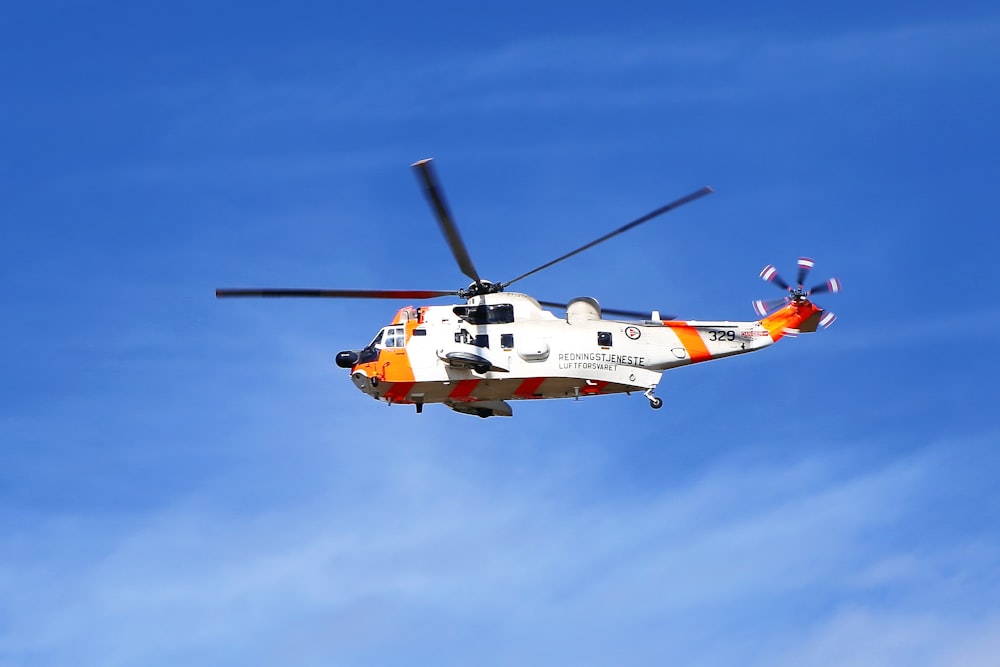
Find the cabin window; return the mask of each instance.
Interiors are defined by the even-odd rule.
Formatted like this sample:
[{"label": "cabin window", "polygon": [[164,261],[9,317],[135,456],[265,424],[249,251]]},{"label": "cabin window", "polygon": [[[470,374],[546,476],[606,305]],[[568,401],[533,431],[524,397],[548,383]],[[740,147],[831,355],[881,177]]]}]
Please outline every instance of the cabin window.
[{"label": "cabin window", "polygon": [[475,306],[456,306],[452,311],[458,316],[469,323],[475,325],[514,323],[514,310],[512,304],[483,304]]},{"label": "cabin window", "polygon": [[474,345],[481,348],[489,348],[489,340],[487,334],[476,334],[474,341]]},{"label": "cabin window", "polygon": [[612,332],[597,332],[597,341],[599,346],[604,347],[612,347]]},{"label": "cabin window", "polygon": [[405,327],[392,327],[385,329],[385,335],[384,348],[401,348],[405,346]]},{"label": "cabin window", "polygon": [[514,346],[514,338],[513,334],[507,333],[501,335],[500,339],[502,348],[508,350],[512,349]]}]

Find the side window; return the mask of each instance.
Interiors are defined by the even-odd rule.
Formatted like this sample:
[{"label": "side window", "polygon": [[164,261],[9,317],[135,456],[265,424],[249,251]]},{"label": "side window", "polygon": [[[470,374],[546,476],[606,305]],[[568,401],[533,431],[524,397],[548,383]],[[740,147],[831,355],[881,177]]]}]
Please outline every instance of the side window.
[{"label": "side window", "polygon": [[479,334],[475,336],[475,340],[474,342],[475,346],[482,348],[489,348],[488,334]]},{"label": "side window", "polygon": [[382,347],[389,349],[405,347],[405,327],[389,327],[379,334],[379,335],[371,345],[376,346],[382,341]]},{"label": "side window", "polygon": [[513,334],[508,333],[504,334],[501,334],[501,347],[504,349],[509,350],[514,347],[514,339]]},{"label": "side window", "polygon": [[389,330],[389,342],[387,342],[387,347],[400,348],[405,346],[405,327],[397,327]]},{"label": "side window", "polygon": [[454,313],[471,324],[477,325],[494,324],[502,324],[514,322],[514,310],[512,304],[488,304],[490,305],[467,306],[458,306],[453,309]]},{"label": "side window", "polygon": [[612,347],[612,336],[611,332],[598,332],[597,337],[598,345],[602,347]]},{"label": "side window", "polygon": [[489,307],[488,323],[495,323],[499,324],[504,323],[510,323],[514,322],[513,304],[496,304]]}]

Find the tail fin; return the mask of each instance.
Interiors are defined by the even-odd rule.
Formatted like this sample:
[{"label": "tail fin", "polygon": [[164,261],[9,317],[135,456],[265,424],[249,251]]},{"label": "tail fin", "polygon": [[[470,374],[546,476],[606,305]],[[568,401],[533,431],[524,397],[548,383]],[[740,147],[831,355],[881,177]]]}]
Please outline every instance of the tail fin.
[{"label": "tail fin", "polygon": [[819,325],[826,325],[830,323],[825,321],[824,311],[816,306],[806,298],[790,303],[761,320],[761,324],[767,329],[772,339],[776,341],[786,335],[792,335],[815,332]]}]

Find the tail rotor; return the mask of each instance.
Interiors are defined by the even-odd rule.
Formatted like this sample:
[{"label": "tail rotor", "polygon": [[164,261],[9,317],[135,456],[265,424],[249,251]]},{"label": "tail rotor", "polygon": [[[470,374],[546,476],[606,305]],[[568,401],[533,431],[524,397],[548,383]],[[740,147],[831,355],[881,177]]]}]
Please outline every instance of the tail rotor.
[{"label": "tail rotor", "polygon": [[[784,297],[766,300],[756,300],[752,302],[755,312],[762,317],[792,303],[805,303],[810,301],[809,297],[814,294],[831,293],[839,293],[842,289],[841,281],[837,278],[832,278],[808,289],[804,289],[805,282],[814,265],[814,260],[807,257],[800,257],[797,263],[798,269],[796,279],[796,286],[792,286],[781,277],[774,265],[768,265],[761,271],[760,276],[763,280],[773,283],[779,288],[787,292]],[[824,310],[818,322],[819,326],[828,327],[836,320],[836,314]]]}]

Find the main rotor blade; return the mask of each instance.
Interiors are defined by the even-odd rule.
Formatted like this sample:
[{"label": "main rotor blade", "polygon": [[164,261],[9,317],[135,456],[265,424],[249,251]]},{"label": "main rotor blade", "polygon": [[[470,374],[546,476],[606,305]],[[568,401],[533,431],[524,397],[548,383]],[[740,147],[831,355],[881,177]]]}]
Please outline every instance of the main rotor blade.
[{"label": "main rotor blade", "polygon": [[[602,307],[602,314],[635,319],[643,321],[652,321],[652,311],[636,311]],[[664,314],[661,312],[659,318],[660,321],[667,320],[673,320],[677,317],[672,314]]]},{"label": "main rotor blade", "polygon": [[383,299],[427,299],[457,295],[457,291],[405,290],[367,290],[333,289],[268,288],[227,288],[215,290],[217,298],[240,297],[251,297],[274,298],[286,297],[301,298],[360,298]]},{"label": "main rotor blade", "polygon": [[[652,311],[640,311],[605,308],[602,305],[601,310],[602,315],[610,315],[646,321],[651,319]],[[543,301],[539,301],[540,305],[547,307],[563,309],[567,309],[568,304],[556,302]],[[660,314],[660,320],[673,320],[675,315],[664,315]]]},{"label": "main rotor blade", "polygon": [[648,221],[683,205],[714,192],[711,188],[707,186],[655,210],[585,245],[502,284],[503,288],[538,272],[595,246],[616,236],[632,229]]},{"label": "main rotor blade", "polygon": [[431,158],[418,161],[412,165],[417,171],[426,196],[435,212],[439,225],[462,272],[478,285],[482,284],[478,273],[472,262],[466,247],[454,222],[447,205],[431,164]]}]

